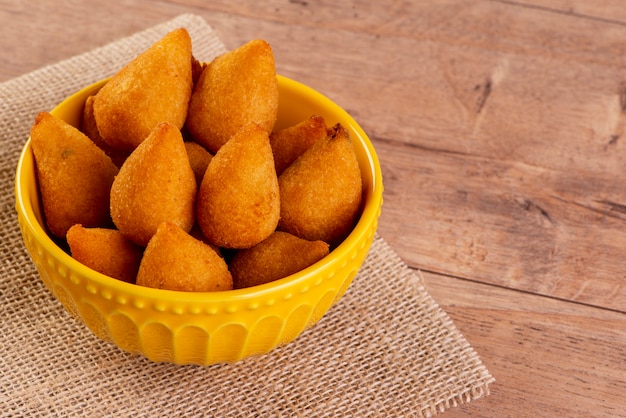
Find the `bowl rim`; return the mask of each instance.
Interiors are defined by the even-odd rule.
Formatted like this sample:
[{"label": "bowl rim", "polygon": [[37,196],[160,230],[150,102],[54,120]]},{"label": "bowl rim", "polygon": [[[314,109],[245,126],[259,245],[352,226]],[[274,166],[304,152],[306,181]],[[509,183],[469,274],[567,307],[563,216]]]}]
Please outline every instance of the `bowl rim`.
[{"label": "bowl rim", "polygon": [[[38,221],[34,211],[27,184],[21,180],[25,174],[26,165],[34,167],[34,157],[32,152],[30,135],[26,141],[20,154],[15,175],[15,187],[16,209],[19,215],[38,243],[45,248],[52,257],[87,280],[107,289],[113,289],[130,296],[153,300],[163,300],[180,303],[208,303],[242,301],[262,297],[274,292],[288,289],[308,280],[318,271],[322,264],[331,265],[339,262],[351,251],[367,238],[371,222],[377,222],[382,202],[383,185],[380,164],[374,147],[366,133],[348,112],[321,93],[310,87],[285,76],[277,75],[279,85],[317,102],[327,111],[349,126],[349,130],[357,136],[351,135],[353,141],[358,140],[366,157],[371,180],[371,191],[365,193],[360,216],[356,224],[348,236],[324,258],[303,270],[269,283],[241,289],[236,289],[217,292],[189,292],[145,287],[115,279],[91,269],[73,258],[56,243],[48,234],[44,226]],[[90,90],[96,91],[110,79],[105,78],[80,89],[56,105],[55,109]]]}]

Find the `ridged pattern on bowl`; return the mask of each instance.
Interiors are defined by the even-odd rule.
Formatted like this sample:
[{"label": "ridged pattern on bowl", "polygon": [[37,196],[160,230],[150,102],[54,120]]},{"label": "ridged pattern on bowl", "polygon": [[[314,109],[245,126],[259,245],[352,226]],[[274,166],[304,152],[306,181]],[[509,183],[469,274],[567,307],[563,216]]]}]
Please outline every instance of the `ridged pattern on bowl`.
[{"label": "ridged pattern on bowl", "polygon": [[[223,362],[233,362],[252,355],[264,354],[295,339],[303,331],[317,322],[346,291],[359,269],[373,240],[376,228],[373,224],[359,246],[351,251],[349,257],[324,266],[323,271],[307,280],[262,299],[247,300],[239,302],[214,304],[208,303],[184,304],[150,299],[103,286],[76,272],[72,272],[64,262],[45,252],[20,214],[18,218],[26,247],[45,285],[72,315],[82,321],[99,338],[113,343],[123,350],[144,355],[153,361],[205,365]],[[224,321],[225,315],[233,320]]]},{"label": "ridged pattern on bowl", "polygon": [[[80,320],[98,337],[132,353],[140,353],[153,361],[204,365],[235,361],[249,356],[262,354],[291,341],[318,321],[346,292],[364,260],[375,236],[382,203],[382,178],[375,152],[365,134],[349,115],[329,100],[305,86],[280,76],[279,85],[282,104],[279,108],[279,126],[288,126],[315,114],[324,116],[328,123],[341,122],[351,132],[363,176],[365,204],[361,218],[348,238],[321,261],[299,273],[273,283],[252,288],[218,293],[189,293],[149,289],[115,280],[91,270],[74,260],[50,239],[44,228],[36,181],[34,161],[29,141],[25,144],[16,174],[16,208],[24,243],[44,283],[70,314]],[[75,125],[79,122],[84,100],[103,85],[103,81],[78,92],[59,105],[52,113]]]}]

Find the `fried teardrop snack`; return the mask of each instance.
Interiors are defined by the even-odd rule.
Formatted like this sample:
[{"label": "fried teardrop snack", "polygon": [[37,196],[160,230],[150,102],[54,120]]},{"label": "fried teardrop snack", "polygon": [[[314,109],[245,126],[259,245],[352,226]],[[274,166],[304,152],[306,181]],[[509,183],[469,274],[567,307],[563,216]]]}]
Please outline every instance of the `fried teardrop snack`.
[{"label": "fried teardrop snack", "polygon": [[146,245],[161,223],[167,221],[174,223],[187,232],[191,229],[195,220],[194,209],[197,187],[194,174],[189,162],[180,130],[168,123],[160,123],[125,161],[115,179],[111,188],[110,210],[114,224],[128,239],[142,246]]},{"label": "fried teardrop snack", "polygon": [[270,133],[277,119],[278,99],[278,86],[273,53],[268,43],[262,40],[254,40],[216,58],[206,66],[194,88],[189,107],[187,129],[196,141],[214,153],[242,127],[251,123],[256,123]]},{"label": "fried teardrop snack", "polygon": [[233,284],[231,274],[225,261],[209,246],[194,238],[174,224],[164,222],[158,228],[156,233],[146,247],[143,258],[140,265],[136,283],[143,286],[161,289],[202,292],[220,291],[232,289]]},{"label": "fried teardrop snack", "polygon": [[36,170],[46,223],[50,232],[60,238],[65,238],[68,228],[77,223],[93,227],[111,225],[109,210],[109,193],[118,169],[107,155],[84,134],[72,126],[46,112],[37,115],[35,122],[31,129],[31,144],[36,164]]},{"label": "fried teardrop snack", "polygon": [[270,282],[287,276],[302,270],[320,260],[329,253],[329,245],[322,241],[308,241],[282,231],[276,231],[266,239],[252,248],[238,251],[229,264],[235,288],[245,288]]},{"label": "fried teardrop snack", "polygon": [[272,147],[277,175],[280,175],[287,167],[316,142],[321,139],[326,137],[327,133],[327,127],[323,117],[314,115],[308,119],[290,127],[274,132],[270,134],[270,143]]},{"label": "fried teardrop snack", "polygon": [[125,238],[118,230],[105,228],[86,228],[77,223],[68,230],[66,237],[73,258],[90,268],[110,277],[134,284],[143,253],[143,249]]},{"label": "fried teardrop snack", "polygon": [[96,96],[89,96],[85,101],[81,123],[81,131],[84,133],[99,147],[110,157],[115,165],[119,168],[123,163],[129,154],[129,152],[120,150],[113,147],[103,140],[97,128],[95,118],[93,112],[93,102]]},{"label": "fried teardrop snack", "polygon": [[102,138],[114,148],[131,151],[145,139],[156,125],[161,122],[168,122],[180,129],[184,125],[192,89],[192,63],[191,40],[187,31],[183,28],[172,31],[130,62],[111,78],[96,95],[93,105],[94,114],[98,130]]},{"label": "fried teardrop snack", "polygon": [[216,246],[235,249],[251,247],[269,236],[276,228],[280,213],[280,202],[278,184],[272,153],[267,132],[257,124],[250,124],[240,130],[215,154],[207,168],[197,196],[197,221],[207,239]]},{"label": "fried teardrop snack", "polygon": [[185,142],[185,146],[189,160],[191,166],[194,173],[197,185],[200,185],[204,176],[205,171],[211,160],[213,156],[203,147],[197,143],[187,141],[189,142]]},{"label": "fried teardrop snack", "polygon": [[357,159],[347,129],[338,124],[328,130],[327,137],[317,142],[284,171],[279,178],[281,205],[281,216],[278,228],[308,240],[321,240],[335,246],[350,232],[360,211],[362,196],[362,179]]}]

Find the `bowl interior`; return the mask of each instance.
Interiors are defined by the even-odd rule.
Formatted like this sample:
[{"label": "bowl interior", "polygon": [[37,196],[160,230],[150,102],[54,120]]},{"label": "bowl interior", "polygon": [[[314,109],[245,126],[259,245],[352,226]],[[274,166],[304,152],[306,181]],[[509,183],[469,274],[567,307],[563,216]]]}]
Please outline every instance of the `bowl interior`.
[{"label": "bowl interior", "polygon": [[[326,257],[308,268],[290,276],[271,283],[249,288],[216,293],[192,292],[182,292],[147,288],[119,281],[96,272],[77,262],[68,254],[47,234],[37,186],[34,159],[30,145],[30,139],[26,142],[19,161],[16,174],[16,202],[17,210],[23,218],[23,222],[38,242],[50,256],[80,275],[89,278],[99,285],[148,298],[195,302],[201,301],[216,302],[226,298],[233,299],[255,298],[281,287],[287,286],[310,277],[321,265],[343,258],[350,249],[364,240],[371,229],[372,222],[377,222],[382,200],[382,182],[380,166],[374,148],[364,132],[348,113],[323,95],[302,84],[282,76],[278,76],[280,99],[276,129],[292,125],[305,119],[314,114],[323,116],[329,126],[339,122],[348,129],[352,138],[362,174],[364,195],[363,211],[357,224],[349,236]],[[51,113],[75,126],[79,126],[85,99],[95,93],[107,80],[102,80],[72,95],[56,107]]]}]

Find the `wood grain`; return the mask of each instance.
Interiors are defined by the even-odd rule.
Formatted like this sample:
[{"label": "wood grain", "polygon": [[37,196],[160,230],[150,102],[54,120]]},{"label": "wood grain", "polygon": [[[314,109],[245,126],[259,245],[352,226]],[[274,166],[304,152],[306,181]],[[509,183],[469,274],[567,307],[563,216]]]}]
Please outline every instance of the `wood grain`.
[{"label": "wood grain", "polygon": [[512,417],[523,416],[567,417],[580,416],[607,417],[624,416],[623,389],[626,385],[626,377],[623,366],[626,362],[626,353],[623,348],[626,343],[626,315],[549,298],[542,298],[505,289],[425,273],[424,278],[428,289],[436,300],[450,301],[450,295],[456,295],[453,302],[442,305],[461,332],[466,335],[496,379],[489,397],[474,404],[469,404],[446,413],[445,417],[476,416]]},{"label": "wood grain", "polygon": [[[381,235],[394,237],[394,245],[410,265],[428,270],[623,311],[626,304],[625,274],[623,268],[623,256],[626,245],[625,213],[611,200],[626,201],[626,190],[610,176],[592,173],[585,173],[583,183],[579,184],[580,178],[559,170],[550,170],[517,162],[501,161],[423,148],[413,151],[414,147],[379,141],[377,147],[386,181],[385,207],[381,223]],[[399,185],[412,185],[411,193]],[[395,219],[410,213],[401,223]]]},{"label": "wood grain", "polygon": [[428,290],[449,314],[496,378],[490,397],[447,411],[445,416],[624,416],[626,319],[626,91],[626,11],[621,0],[562,0],[482,1],[478,0],[372,1],[211,1],[190,0],[81,2],[54,0],[26,3],[14,0],[0,0],[0,81],[7,80],[186,13],[200,14],[216,31],[229,49],[256,37],[268,40],[274,49],[279,72],[314,87],[348,110],[368,132],[379,154],[385,182],[385,199],[379,232],[410,266],[423,271]]}]

